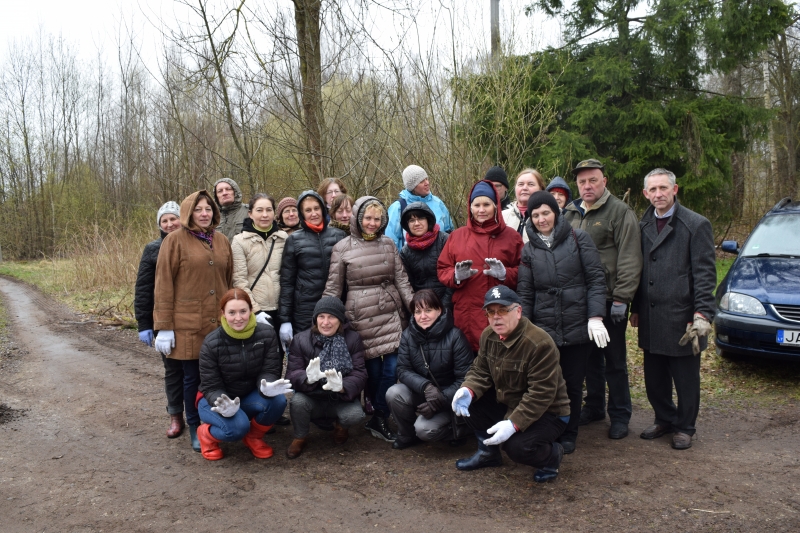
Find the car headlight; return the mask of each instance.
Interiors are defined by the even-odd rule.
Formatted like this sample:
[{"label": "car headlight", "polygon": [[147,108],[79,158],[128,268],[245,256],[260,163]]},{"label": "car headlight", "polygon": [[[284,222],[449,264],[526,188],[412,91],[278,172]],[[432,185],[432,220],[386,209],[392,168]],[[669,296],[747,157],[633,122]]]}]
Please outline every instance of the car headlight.
[{"label": "car headlight", "polygon": [[735,312],[743,314],[764,316],[766,313],[764,306],[756,298],[742,294],[733,292],[729,292],[724,294],[720,300],[719,307],[723,310]]}]

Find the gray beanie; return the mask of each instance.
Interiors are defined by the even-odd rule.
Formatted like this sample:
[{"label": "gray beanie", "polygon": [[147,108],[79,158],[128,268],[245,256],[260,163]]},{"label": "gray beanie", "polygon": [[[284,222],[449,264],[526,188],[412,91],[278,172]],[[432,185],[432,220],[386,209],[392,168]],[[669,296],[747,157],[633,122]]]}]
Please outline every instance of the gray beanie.
[{"label": "gray beanie", "polygon": [[157,213],[157,225],[160,230],[160,221],[163,215],[168,214],[173,214],[180,219],[180,206],[176,202],[172,201],[168,201],[161,206]]},{"label": "gray beanie", "polygon": [[403,170],[402,175],[404,186],[411,193],[420,183],[429,178],[426,172],[422,167],[415,165],[409,165]]},{"label": "gray beanie", "polygon": [[345,307],[340,299],[332,296],[327,296],[320,299],[315,306],[313,313],[313,321],[312,325],[316,324],[316,320],[319,314],[326,313],[335,316],[343,325],[346,321],[345,312]]}]

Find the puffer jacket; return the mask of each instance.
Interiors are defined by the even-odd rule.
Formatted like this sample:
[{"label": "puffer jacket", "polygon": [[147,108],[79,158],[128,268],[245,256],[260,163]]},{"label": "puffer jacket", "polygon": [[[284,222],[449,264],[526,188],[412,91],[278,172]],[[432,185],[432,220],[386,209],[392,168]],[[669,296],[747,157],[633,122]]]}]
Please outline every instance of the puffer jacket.
[{"label": "puffer jacket", "polygon": [[161,236],[157,239],[145,245],[140,262],[135,285],[134,308],[138,327],[138,331],[153,330],[153,315],[156,265],[163,238],[168,234],[161,229]]},{"label": "puffer jacket", "polygon": [[590,236],[581,230],[573,230],[570,224],[560,215],[552,232],[553,242],[549,248],[537,234],[530,222],[525,226],[530,240],[523,248],[517,291],[522,301],[523,313],[533,324],[546,331],[558,346],[569,346],[590,342],[587,326],[589,317],[604,317],[606,309],[606,288],[604,275],[597,250]]},{"label": "puffer jacket", "polygon": [[[279,318],[281,323],[292,323],[295,333],[311,327],[314,307],[324,291],[329,270],[331,255],[334,245],[346,236],[343,231],[328,226],[326,221],[323,231],[319,233],[309,230],[300,212],[301,228],[287,238],[283,253],[280,272],[280,313]],[[315,191],[305,191],[298,199],[298,207],[307,196],[315,197],[322,206],[323,220],[327,221],[328,216],[324,201]]]},{"label": "puffer jacket", "polygon": [[[258,233],[247,231],[235,236],[231,245],[233,258],[233,286],[245,290],[252,300],[252,310],[255,314],[260,311],[273,311],[278,309],[280,293],[280,271],[283,252],[286,240],[288,236],[284,230],[277,230],[270,234],[265,241]],[[250,288],[264,266],[269,255],[269,262],[252,291]]]},{"label": "puffer jacket", "polygon": [[343,377],[343,391],[336,393],[323,390],[323,379],[310,385],[307,381],[306,369],[311,359],[318,357],[323,347],[322,343],[316,341],[312,330],[308,329],[294,336],[290,346],[286,374],[286,379],[290,380],[294,390],[315,396],[326,396],[331,400],[340,399],[350,402],[358,398],[366,386],[367,378],[364,355],[364,346],[358,333],[351,329],[349,324],[345,323],[343,330],[344,339],[352,359],[353,369],[349,374]]},{"label": "puffer jacket", "polygon": [[[452,310],[452,290],[444,286],[437,277],[437,264],[438,258],[448,238],[449,234],[440,229],[436,239],[431,246],[423,250],[412,249],[406,243],[400,251],[400,256],[412,287],[415,292],[424,289],[432,289],[440,299],[444,307]],[[425,203],[415,202],[408,205],[403,213],[411,211],[421,211],[426,212],[430,228],[432,228],[431,220],[435,223],[435,214]],[[401,221],[402,229],[408,234],[407,224]]]},{"label": "puffer jacket", "polygon": [[[437,274],[439,279],[445,286],[454,290],[453,297],[454,325],[464,332],[474,352],[478,351],[481,333],[488,323],[482,308],[486,292],[496,285],[502,284],[516,290],[519,261],[523,243],[519,234],[514,230],[506,226],[501,213],[497,211],[497,225],[488,231],[474,223],[467,201],[468,218],[466,226],[455,230],[448,239],[437,262]],[[506,268],[506,279],[502,281],[483,273],[486,258],[498,258]],[[472,268],[479,272],[457,285],[454,275],[455,263],[472,259]],[[498,198],[495,192],[495,203]]]},{"label": "puffer jacket", "polygon": [[282,357],[279,351],[279,343],[274,329],[266,324],[257,324],[251,338],[240,340],[232,338],[220,327],[210,333],[206,336],[200,351],[199,365],[200,379],[199,390],[211,407],[220,395],[225,394],[231,399],[238,397],[242,399],[248,394],[259,387],[261,380],[265,379],[268,383],[280,379],[282,368]]},{"label": "puffer jacket", "polygon": [[[213,192],[213,198],[220,210],[220,222],[216,229],[225,235],[231,242],[235,236],[242,232],[243,224],[244,220],[249,217],[248,206],[242,203],[243,196],[241,190],[238,185],[234,180],[227,178],[221,178],[214,183]],[[219,206],[216,195],[216,187],[221,182],[227,183],[234,189],[234,202],[226,206]]]},{"label": "puffer jacket", "polygon": [[377,199],[371,196],[364,196],[355,201],[351,223],[351,235],[334,246],[331,259],[331,264],[324,295],[340,298],[347,283],[346,314],[352,328],[360,334],[365,347],[365,358],[370,359],[398,350],[402,332],[405,326],[405,310],[410,308],[413,291],[396,248],[391,239],[383,234],[387,218],[378,231],[379,237],[367,242],[361,235],[362,231],[358,221],[364,204],[368,201]]},{"label": "puffer jacket", "polygon": [[[444,396],[451,402],[456,391],[461,385],[474,358],[471,346],[462,332],[453,326],[452,317],[445,308],[438,320],[427,330],[421,329],[412,318],[410,325],[403,333],[398,353],[397,366],[398,380],[413,391],[423,395],[427,383],[433,383],[429,373],[432,373]],[[430,369],[426,368],[425,359]],[[421,355],[424,349],[425,358]]]},{"label": "puffer jacket", "polygon": [[180,217],[182,228],[171,233],[164,238],[158,257],[156,272],[154,314],[154,330],[162,331],[173,330],[175,337],[175,346],[167,357],[182,360],[197,360],[204,337],[219,326],[220,307],[219,300],[232,285],[233,262],[229,242],[223,234],[214,231],[213,240],[213,249],[205,242],[194,236],[189,231],[201,231],[192,220],[192,213],[199,200],[204,197],[212,207],[213,213],[211,228],[215,228],[219,220],[219,211],[210,194],[205,189],[189,195],[180,205]]}]

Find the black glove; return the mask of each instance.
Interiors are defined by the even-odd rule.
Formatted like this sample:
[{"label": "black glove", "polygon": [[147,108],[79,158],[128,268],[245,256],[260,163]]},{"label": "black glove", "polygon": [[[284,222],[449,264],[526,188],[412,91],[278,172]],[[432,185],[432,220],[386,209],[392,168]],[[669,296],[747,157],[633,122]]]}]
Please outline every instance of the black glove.
[{"label": "black glove", "polygon": [[446,397],[441,392],[434,384],[428,383],[424,390],[424,395],[427,402],[435,412],[439,412],[445,409],[448,404]]},{"label": "black glove", "polygon": [[424,402],[426,403],[419,404],[416,409],[416,413],[418,416],[422,416],[427,419],[432,418],[436,413],[432,406],[431,406],[429,402]]}]

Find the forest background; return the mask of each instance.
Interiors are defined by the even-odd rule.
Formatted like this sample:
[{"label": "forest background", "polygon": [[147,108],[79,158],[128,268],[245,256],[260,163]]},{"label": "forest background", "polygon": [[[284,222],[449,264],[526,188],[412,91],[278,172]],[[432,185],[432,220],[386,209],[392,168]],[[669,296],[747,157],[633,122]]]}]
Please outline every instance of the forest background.
[{"label": "forest background", "polygon": [[[40,33],[36,38],[11,42],[0,70],[0,246],[4,259],[41,260],[24,274],[52,290],[81,295],[96,313],[129,318],[133,283],[142,246],[157,236],[154,213],[165,200],[179,200],[225,176],[238,181],[246,197],[265,190],[275,197],[294,196],[330,175],[343,179],[353,197],[371,193],[390,203],[402,187],[401,170],[409,164],[422,165],[432,177],[433,191],[444,199],[459,225],[465,220],[467,191],[489,166],[500,164],[512,176],[527,165],[540,169],[547,180],[565,175],[578,160],[596,156],[605,162],[610,189],[642,213],[641,178],[654,167],[665,167],[677,173],[681,201],[710,218],[718,238],[744,238],[757,219],[782,196],[797,197],[800,75],[799,21],[794,5],[777,0],[542,0],[526,2],[518,16],[544,15],[562,30],[558,44],[544,47],[506,21],[493,49],[465,45],[458,0],[425,3],[400,0],[297,0],[282,2],[177,0],[185,19],[167,24],[145,13],[161,36],[157,61],[144,61],[136,32],[119,32],[112,63],[102,56],[87,62],[66,38]],[[387,42],[376,33],[395,32]]]}]

